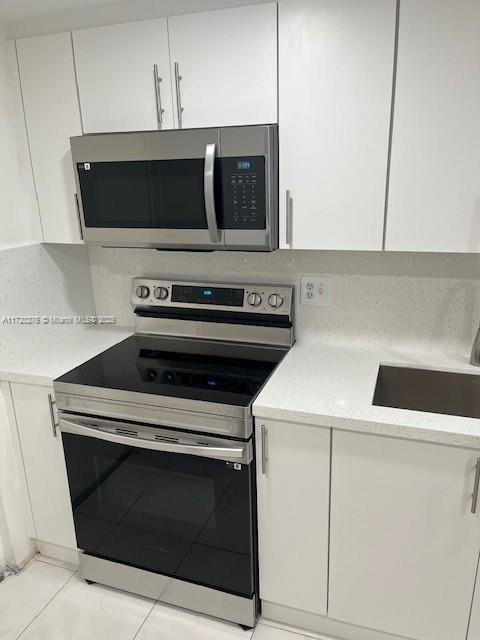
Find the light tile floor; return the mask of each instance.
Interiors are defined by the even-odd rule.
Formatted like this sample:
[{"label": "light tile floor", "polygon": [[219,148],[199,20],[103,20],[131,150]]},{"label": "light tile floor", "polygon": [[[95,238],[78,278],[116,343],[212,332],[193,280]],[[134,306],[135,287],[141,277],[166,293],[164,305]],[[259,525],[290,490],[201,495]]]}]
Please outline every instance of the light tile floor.
[{"label": "light tile floor", "polygon": [[0,586],[0,640],[215,640],[307,640],[311,637],[320,638],[320,636],[294,632],[273,626],[267,621],[260,621],[254,631],[244,631],[238,626],[197,615],[172,607],[165,606],[150,600],[98,585],[88,585],[80,579],[75,570],[67,565],[46,558],[36,557],[19,575],[7,578]]}]

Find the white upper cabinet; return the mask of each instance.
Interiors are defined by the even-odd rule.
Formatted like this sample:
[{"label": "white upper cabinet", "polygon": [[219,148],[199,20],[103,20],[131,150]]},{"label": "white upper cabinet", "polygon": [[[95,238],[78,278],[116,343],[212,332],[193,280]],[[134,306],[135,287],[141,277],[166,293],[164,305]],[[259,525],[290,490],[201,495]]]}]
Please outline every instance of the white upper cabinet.
[{"label": "white upper cabinet", "polygon": [[74,31],[73,40],[80,101],[84,129],[85,133],[162,129],[171,129],[174,125],[167,24],[166,18]]},{"label": "white upper cabinet", "polygon": [[35,184],[40,210],[44,242],[73,243],[81,241],[78,214],[75,204],[75,187],[69,137],[82,134],[82,130],[75,75],[71,36],[69,32],[22,39],[16,42],[23,102]]},{"label": "white upper cabinet", "polygon": [[327,606],[329,500],[330,448],[330,429],[257,419],[256,435],[257,449],[257,478],[260,596],[263,601],[326,616]]},{"label": "white upper cabinet", "polygon": [[400,8],[398,60],[386,236],[386,249],[405,251],[480,252],[480,2],[476,0],[402,0]]},{"label": "white upper cabinet", "polygon": [[277,7],[275,3],[258,5],[172,17],[168,19],[172,78],[175,88],[175,113],[177,127],[179,124],[178,113],[181,109],[181,124],[183,128],[271,123],[277,121]]},{"label": "white upper cabinet", "polygon": [[[279,86],[281,247],[307,249],[382,250],[384,216],[395,40],[396,0],[286,0],[279,3]],[[291,192],[292,233],[287,233],[286,190]]]},{"label": "white upper cabinet", "polygon": [[480,515],[471,513],[472,495],[478,451],[334,430],[332,450],[330,549],[329,616],[338,620],[417,640],[460,640],[466,637],[480,546]]}]

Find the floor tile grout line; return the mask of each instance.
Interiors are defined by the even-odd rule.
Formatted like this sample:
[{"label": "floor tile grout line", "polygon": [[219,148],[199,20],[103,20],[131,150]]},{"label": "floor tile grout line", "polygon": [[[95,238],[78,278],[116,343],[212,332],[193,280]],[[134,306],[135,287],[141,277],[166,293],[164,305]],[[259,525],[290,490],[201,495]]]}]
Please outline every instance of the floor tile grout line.
[{"label": "floor tile grout line", "polygon": [[35,562],[41,562],[42,564],[46,564],[50,566],[53,566],[61,568],[77,573],[79,569],[77,565],[72,564],[58,560],[52,559],[48,557],[41,556],[39,557],[34,557],[32,560]]},{"label": "floor tile grout line", "polygon": [[[268,621],[261,620],[257,625],[255,629],[254,634],[259,625],[263,625],[272,629],[278,629],[286,632],[292,635],[296,635],[314,640],[327,640],[328,636],[322,636],[321,634],[317,634],[313,636],[308,634],[308,631],[300,629],[293,631],[290,629],[278,625],[267,622]],[[331,640],[335,640],[332,637]],[[255,638],[252,636],[253,640]]]},{"label": "floor tile grout line", "polygon": [[[44,565],[57,567],[71,573],[71,574],[61,587],[50,597],[40,610],[23,628],[14,640],[21,640],[21,638],[25,633],[35,622],[60,594],[61,592],[79,572],[79,569],[69,568],[42,558],[36,557],[32,559],[31,565],[38,561]],[[139,627],[130,640],[135,640],[148,620],[154,609],[157,604],[164,604],[159,600],[152,600],[152,605]],[[248,640],[253,640],[256,629],[253,629],[248,637]],[[228,633],[232,638],[236,635],[229,630]]]},{"label": "floor tile grout line", "polygon": [[153,611],[158,601],[154,601],[151,608],[142,622],[140,626],[132,638],[132,640],[135,640],[145,624]]},{"label": "floor tile grout line", "polygon": [[21,637],[27,630],[39,617],[60,593],[76,574],[78,572],[72,572],[72,574],[64,584],[55,593],[46,603],[42,608],[31,620],[22,630],[15,640],[19,640]]}]

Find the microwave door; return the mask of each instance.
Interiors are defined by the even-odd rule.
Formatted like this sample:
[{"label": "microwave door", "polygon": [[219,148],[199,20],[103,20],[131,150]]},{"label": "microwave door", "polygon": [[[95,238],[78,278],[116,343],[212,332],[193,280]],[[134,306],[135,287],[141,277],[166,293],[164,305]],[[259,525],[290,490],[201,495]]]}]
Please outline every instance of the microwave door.
[{"label": "microwave door", "polygon": [[214,146],[212,143],[209,157],[165,160],[127,161],[77,163],[77,172],[79,187],[79,206],[85,241],[110,246],[134,246],[178,249],[211,250],[224,249],[224,232],[218,227],[214,189],[215,171]]},{"label": "microwave door", "polygon": [[139,137],[135,134],[84,137],[73,141],[78,206],[84,241],[105,246],[143,247],[188,250],[209,250],[224,249],[224,234],[222,222],[222,197],[218,185],[220,171],[216,170],[218,138],[214,130],[182,133],[180,140],[177,132],[163,132],[160,137],[151,138],[152,133],[144,134],[145,139],[153,141],[151,148],[138,142],[139,148],[134,155],[131,144]]},{"label": "microwave door", "polygon": [[176,248],[212,250],[224,248],[224,235],[217,222],[215,190],[215,158],[203,156],[198,158],[168,160],[152,163],[152,174],[150,183],[152,207],[154,222],[152,226],[160,231],[159,240],[163,246],[168,242],[167,248]]}]

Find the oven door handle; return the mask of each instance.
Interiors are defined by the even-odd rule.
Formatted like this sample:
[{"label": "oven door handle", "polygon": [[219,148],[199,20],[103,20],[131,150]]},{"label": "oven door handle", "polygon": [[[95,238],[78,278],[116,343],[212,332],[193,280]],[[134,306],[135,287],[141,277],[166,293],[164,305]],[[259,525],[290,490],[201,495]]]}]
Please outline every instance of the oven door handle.
[{"label": "oven door handle", "polygon": [[207,224],[211,241],[214,243],[218,243],[220,239],[216,213],[214,187],[214,177],[215,163],[216,147],[215,143],[205,145],[206,147],[204,169],[204,195]]},{"label": "oven door handle", "polygon": [[[194,441],[190,444],[186,443],[178,443],[127,436],[102,430],[97,425],[80,423],[61,418],[59,422],[61,432],[90,437],[118,444],[164,452],[223,460],[223,461],[244,464],[249,464],[252,459],[252,452],[251,443],[247,443],[233,447],[223,447],[215,445],[199,444]],[[208,440],[208,436],[203,439]]]}]

